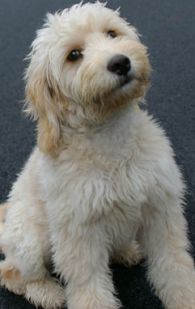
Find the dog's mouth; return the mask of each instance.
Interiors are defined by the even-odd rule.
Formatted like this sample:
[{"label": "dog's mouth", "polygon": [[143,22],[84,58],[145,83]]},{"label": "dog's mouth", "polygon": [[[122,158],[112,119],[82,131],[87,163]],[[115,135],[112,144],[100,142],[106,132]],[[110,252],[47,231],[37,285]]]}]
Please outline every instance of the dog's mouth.
[{"label": "dog's mouth", "polygon": [[119,85],[116,87],[119,88],[119,89],[124,87],[124,86],[128,84],[134,79],[133,75],[125,75],[127,76],[123,76],[119,78]]},{"label": "dog's mouth", "polygon": [[120,77],[118,82],[116,86],[115,87],[111,92],[110,90],[110,95],[113,91],[113,93],[118,90],[123,90],[125,88],[127,91],[131,89],[131,84],[133,87],[133,82],[136,82],[141,85],[142,84],[148,84],[146,83],[150,82],[149,78],[144,76],[139,76],[135,74],[131,74],[124,76]]},{"label": "dog's mouth", "polygon": [[108,99],[111,96],[115,95],[118,91],[123,90],[123,88],[128,87],[129,84],[135,79],[132,75],[128,75],[126,76],[122,76],[118,79],[116,84],[108,91],[104,93],[93,98],[94,103],[97,105],[104,105],[104,101]]},{"label": "dog's mouth", "polygon": [[144,77],[139,77],[134,74],[127,74],[129,75],[121,76],[120,76],[116,83],[114,87],[113,87],[108,91],[101,95],[99,95],[93,98],[93,101],[96,105],[103,106],[105,105],[104,102],[111,97],[115,96],[119,94],[120,96],[120,92],[127,95],[131,92],[133,86],[133,89],[135,85],[132,84],[135,82],[136,82],[140,84],[144,83],[148,83],[149,80]]}]

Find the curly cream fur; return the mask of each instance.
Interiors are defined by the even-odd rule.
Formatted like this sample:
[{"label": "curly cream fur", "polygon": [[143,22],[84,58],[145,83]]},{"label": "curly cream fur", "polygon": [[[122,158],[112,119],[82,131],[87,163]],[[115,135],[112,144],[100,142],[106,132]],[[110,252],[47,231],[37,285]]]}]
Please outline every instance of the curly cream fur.
[{"label": "curly cream fur", "polygon": [[[148,278],[167,309],[195,309],[195,274],[193,260],[188,252],[189,246],[186,223],[183,213],[183,197],[185,188],[181,174],[175,162],[172,148],[164,132],[148,113],[137,108],[138,104],[143,98],[149,83],[150,67],[146,48],[140,41],[136,30],[119,16],[119,12],[110,10],[98,2],[94,4],[80,4],[53,15],[49,14],[43,28],[38,31],[28,58],[30,62],[26,72],[26,112],[37,120],[38,143],[14,185],[9,196],[4,226],[0,241],[1,246],[6,258],[0,265],[0,273],[1,283],[15,293],[22,294],[33,303],[49,309],[61,307],[65,301],[69,309],[116,309],[120,307],[120,302],[116,297],[109,267],[109,262],[111,258],[130,264],[138,262],[143,254],[148,262]],[[123,54],[131,60],[132,81],[122,87],[119,83],[119,76],[107,71],[107,63],[115,54]],[[52,260],[55,270],[67,284],[64,289],[58,281],[51,278],[46,265]],[[82,58],[75,62],[70,62],[67,58],[70,51],[77,48],[82,49]],[[116,31],[117,37],[113,39],[107,35],[108,30]],[[140,242],[141,250],[136,242]]]}]

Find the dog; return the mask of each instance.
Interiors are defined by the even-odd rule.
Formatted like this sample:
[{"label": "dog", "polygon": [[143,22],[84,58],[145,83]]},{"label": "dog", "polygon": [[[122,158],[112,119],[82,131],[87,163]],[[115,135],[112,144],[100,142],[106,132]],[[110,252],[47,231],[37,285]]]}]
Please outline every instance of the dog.
[{"label": "dog", "polygon": [[[195,273],[193,260],[189,253],[189,242],[187,236],[187,225],[184,216],[184,200],[185,186],[182,176],[174,159],[174,153],[165,132],[147,112],[138,107],[143,100],[149,85],[151,70],[146,47],[141,43],[137,30],[121,17],[119,11],[113,11],[100,2],[77,5],[54,14],[48,14],[46,22],[38,32],[28,56],[29,64],[25,74],[26,84],[26,97],[25,112],[37,121],[37,145],[15,183],[1,212],[2,221],[0,243],[6,260],[0,262],[0,279],[2,285],[17,294],[23,295],[32,303],[47,309],[61,308],[65,303],[69,309],[116,309],[122,306],[116,297],[109,264],[111,259],[130,265],[138,263],[144,255],[148,266],[148,278],[166,309],[195,309]],[[51,261],[59,280],[53,278],[48,270],[48,265]]]}]

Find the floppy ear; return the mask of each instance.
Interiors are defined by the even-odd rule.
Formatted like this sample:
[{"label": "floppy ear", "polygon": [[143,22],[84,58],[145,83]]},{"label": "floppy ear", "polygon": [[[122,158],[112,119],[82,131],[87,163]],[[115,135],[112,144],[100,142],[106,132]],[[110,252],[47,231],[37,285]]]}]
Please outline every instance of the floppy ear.
[{"label": "floppy ear", "polygon": [[55,155],[59,149],[60,143],[60,130],[59,99],[59,90],[50,71],[49,59],[43,58],[43,54],[39,56],[31,52],[30,56],[29,54],[30,62],[29,67],[27,68],[25,77],[26,81],[26,99],[25,112],[36,120],[38,120],[37,128],[38,132],[37,140],[39,148],[45,153]]}]

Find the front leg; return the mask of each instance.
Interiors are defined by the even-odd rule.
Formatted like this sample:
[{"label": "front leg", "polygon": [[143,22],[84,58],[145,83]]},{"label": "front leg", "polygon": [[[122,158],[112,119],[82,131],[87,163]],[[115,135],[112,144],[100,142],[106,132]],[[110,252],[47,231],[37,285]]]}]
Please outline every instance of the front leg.
[{"label": "front leg", "polygon": [[108,252],[108,244],[102,227],[98,224],[94,223],[85,225],[85,224],[75,226],[75,222],[71,222],[71,225],[63,232],[58,231],[57,233],[58,241],[54,243],[54,262],[56,270],[67,283],[66,290],[66,297],[68,309],[116,309],[120,307],[119,301],[114,297],[114,289],[110,272],[108,265],[109,261]]},{"label": "front leg", "polygon": [[148,276],[155,289],[157,294],[161,299],[167,309],[195,309],[195,272],[193,260],[188,251],[189,247],[189,243],[187,237],[186,221],[183,214],[182,203],[182,186],[178,171],[174,163],[170,168],[170,172],[160,171],[156,177],[156,186],[150,193],[149,202],[148,206],[144,210],[144,228],[143,232],[144,246],[145,253],[148,258]]}]

